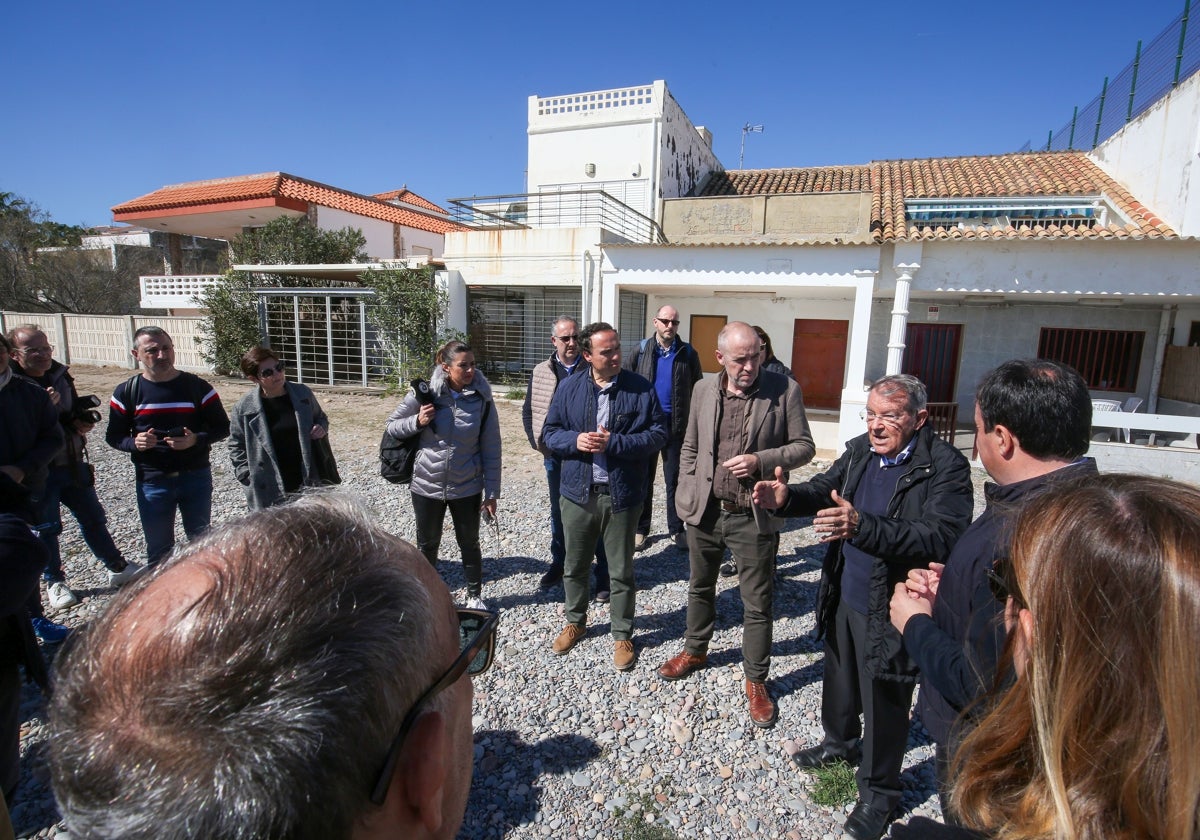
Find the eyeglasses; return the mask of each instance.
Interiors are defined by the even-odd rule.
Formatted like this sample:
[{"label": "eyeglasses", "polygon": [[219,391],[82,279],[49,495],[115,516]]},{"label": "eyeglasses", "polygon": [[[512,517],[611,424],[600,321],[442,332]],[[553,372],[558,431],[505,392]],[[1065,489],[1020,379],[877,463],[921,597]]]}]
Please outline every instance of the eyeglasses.
[{"label": "eyeglasses", "polygon": [[554,336],[555,340],[559,341],[564,344],[572,342],[578,342],[579,337],[578,334],[570,334],[572,335],[560,336]]},{"label": "eyeglasses", "polygon": [[670,325],[677,326],[681,323],[679,319],[670,319],[656,318],[657,321],[665,325]]},{"label": "eyeglasses", "polygon": [[39,355],[52,355],[55,348],[51,345],[47,345],[43,347],[33,348],[19,348],[16,350],[26,356]]},{"label": "eyeglasses", "polygon": [[258,376],[261,378],[273,376],[276,374],[283,374],[285,370],[285,363],[281,361],[277,361],[276,367],[260,367],[258,371]]},{"label": "eyeglasses", "polygon": [[1011,563],[1006,559],[1001,559],[994,568],[988,569],[987,576],[989,588],[993,596],[998,602],[1006,603],[1010,597],[1019,606],[1023,606],[1023,600],[1014,580],[1012,580]]},{"label": "eyeglasses", "polygon": [[382,805],[405,738],[426,706],[440,693],[458,681],[464,673],[475,676],[485,672],[492,664],[495,646],[495,633],[499,619],[498,612],[457,608],[460,654],[445,673],[427,690],[420,696],[406,715],[388,751],[382,768],[371,793],[371,802],[376,805]]},{"label": "eyeglasses", "polygon": [[870,410],[865,409],[859,412],[860,418],[868,422],[873,422],[878,420],[889,426],[898,427],[906,415],[905,413],[889,413],[879,414]]}]

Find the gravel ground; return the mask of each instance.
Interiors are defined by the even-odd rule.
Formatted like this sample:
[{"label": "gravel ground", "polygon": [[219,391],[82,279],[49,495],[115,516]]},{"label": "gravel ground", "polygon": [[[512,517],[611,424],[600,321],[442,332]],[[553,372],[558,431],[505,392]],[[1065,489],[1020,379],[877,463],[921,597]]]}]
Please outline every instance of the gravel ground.
[{"label": "gravel ground", "polygon": [[[495,665],[475,683],[475,778],[461,838],[726,838],[731,837],[838,838],[848,809],[820,807],[809,799],[806,777],[793,770],[787,755],[820,740],[821,649],[811,636],[822,551],[806,519],[794,521],[782,535],[777,571],[773,660],[769,687],[779,703],[779,724],[765,732],[751,725],[743,696],[740,649],[741,606],[734,579],[719,582],[718,619],[708,667],[675,684],[659,680],[653,669],[681,649],[685,623],[688,558],[660,532],[636,558],[638,666],[624,674],[612,670],[607,605],[591,605],[588,636],[566,657],[553,656],[549,645],[564,623],[561,586],[542,594],[536,586],[549,561],[548,504],[541,458],[528,447],[520,424],[520,403],[497,400],[504,436],[504,483],[498,536],[484,531],[484,598],[502,613]],[[377,444],[383,421],[397,399],[368,393],[318,392],[332,420],[330,437],[347,491],[359,495],[387,529],[411,541],[415,528],[407,490],[387,484],[377,475]],[[45,707],[39,692],[29,685],[22,704],[22,778],[12,814],[18,837],[67,838],[47,783]],[[131,559],[144,562],[144,545],[134,501],[133,470],[126,455],[106,447],[98,429],[90,449],[114,538]],[[90,556],[69,513],[64,510],[63,554],[69,582],[82,603],[50,617],[80,627],[99,613],[111,595],[102,565]],[[914,724],[904,765],[904,810],[938,819],[931,742]],[[244,496],[231,471],[223,443],[213,451],[215,524],[245,512]],[[118,368],[73,368],[79,391],[106,397],[130,372]],[[457,549],[448,520],[441,571],[458,599],[466,598]],[[247,389],[245,382],[213,378],[228,410]],[[798,473],[802,476],[825,470],[829,462],[818,459]],[[666,530],[660,488],[654,528]],[[977,509],[981,503],[982,472],[976,471]]]}]

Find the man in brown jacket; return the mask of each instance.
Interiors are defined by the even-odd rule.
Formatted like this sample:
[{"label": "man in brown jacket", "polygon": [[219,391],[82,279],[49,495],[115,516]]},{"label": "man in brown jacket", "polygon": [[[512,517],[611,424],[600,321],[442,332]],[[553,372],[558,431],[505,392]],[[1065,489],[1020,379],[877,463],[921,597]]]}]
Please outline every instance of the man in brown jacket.
[{"label": "man in brown jacket", "polygon": [[681,449],[680,478],[676,496],[677,513],[686,522],[690,561],[690,575],[685,649],[658,669],[661,678],[679,680],[705,664],[715,621],[716,582],[724,550],[729,547],[739,564],[740,590],[744,608],[743,663],[751,720],[759,728],[773,727],[778,711],[766,688],[772,638],[773,583],[779,530],[784,521],[752,505],[751,492],[756,481],[773,475],[776,467],[789,470],[811,461],[815,451],[799,385],[791,378],[760,369],[760,338],[750,325],[732,321],[718,335],[716,357],[725,369],[716,377],[700,381],[693,393],[688,425]]}]

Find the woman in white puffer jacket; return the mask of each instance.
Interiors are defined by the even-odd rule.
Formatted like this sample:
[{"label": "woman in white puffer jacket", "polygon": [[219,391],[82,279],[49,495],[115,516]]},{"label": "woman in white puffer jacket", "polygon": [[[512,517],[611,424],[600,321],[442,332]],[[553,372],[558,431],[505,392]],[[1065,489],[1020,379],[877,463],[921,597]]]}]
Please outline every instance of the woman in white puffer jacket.
[{"label": "woman in white puffer jacket", "polygon": [[468,344],[455,340],[441,347],[429,383],[433,401],[423,405],[411,390],[388,418],[387,431],[400,440],[420,433],[420,444],[414,459],[411,493],[416,523],[417,546],[431,564],[437,564],[445,513],[449,509],[462,558],[467,587],[467,604],[469,608],[486,609],[482,599],[482,556],[479,539],[481,509],[494,517],[501,486],[501,438],[491,388],[485,377],[475,369],[474,354]]}]

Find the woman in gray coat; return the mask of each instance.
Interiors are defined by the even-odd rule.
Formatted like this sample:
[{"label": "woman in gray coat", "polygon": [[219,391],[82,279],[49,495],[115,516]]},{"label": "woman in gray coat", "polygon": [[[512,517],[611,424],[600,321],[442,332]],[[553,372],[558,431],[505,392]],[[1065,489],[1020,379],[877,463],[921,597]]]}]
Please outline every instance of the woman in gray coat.
[{"label": "woman in gray coat", "polygon": [[237,402],[232,411],[228,448],[237,480],[246,486],[247,501],[251,511],[283,503],[287,496],[307,486],[320,486],[323,481],[313,449],[313,441],[327,437],[328,419],[312,391],[302,384],[287,382],[283,364],[270,349],[256,346],[245,352],[240,363],[243,373],[258,386]]},{"label": "woman in gray coat", "polygon": [[387,431],[400,440],[420,433],[420,445],[414,458],[411,492],[416,524],[416,545],[431,564],[437,564],[445,513],[449,509],[462,558],[467,587],[467,608],[486,609],[482,596],[482,556],[479,539],[481,509],[494,518],[501,481],[501,438],[491,388],[484,376],[476,370],[474,354],[466,343],[456,340],[447,343],[437,354],[437,363],[430,377],[431,400],[423,403],[412,390],[389,417]]}]

